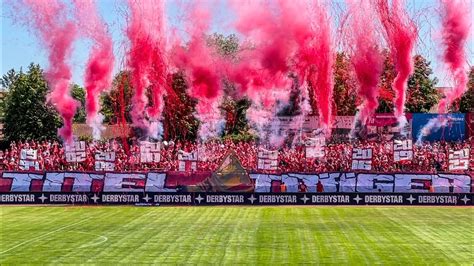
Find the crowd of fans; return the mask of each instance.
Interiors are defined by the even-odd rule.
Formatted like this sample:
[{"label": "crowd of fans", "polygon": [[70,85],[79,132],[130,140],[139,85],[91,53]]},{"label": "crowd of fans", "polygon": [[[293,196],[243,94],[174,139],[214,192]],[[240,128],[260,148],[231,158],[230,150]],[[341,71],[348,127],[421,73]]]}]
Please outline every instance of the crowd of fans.
[{"label": "crowd of fans", "polygon": [[[161,146],[161,161],[156,163],[140,163],[140,148],[138,142],[134,141],[125,149],[121,142],[117,140],[113,140],[106,142],[94,142],[86,144],[86,156],[85,161],[78,163],[67,162],[64,147],[57,141],[50,142],[46,141],[12,142],[9,148],[4,151],[0,151],[0,168],[4,170],[20,170],[20,150],[25,149],[32,149],[37,151],[37,159],[40,171],[67,170],[90,171],[95,170],[95,151],[115,151],[115,171],[142,171],[151,170],[178,171],[178,153],[182,151],[189,152],[198,151],[197,170],[206,171],[215,171],[219,166],[226,155],[233,151],[245,168],[250,171],[257,171],[257,159],[260,146],[254,142],[211,141],[200,144],[188,142],[163,142]],[[412,172],[427,172],[448,171],[448,159],[449,149],[457,150],[469,147],[471,151],[469,171],[474,170],[473,149],[473,140],[461,142],[426,142],[420,145],[413,145],[413,159],[405,162],[393,162],[393,141],[387,141],[347,143],[328,143],[325,148],[325,154],[324,158],[314,159],[306,158],[304,145],[297,145],[293,147],[283,147],[278,150],[278,172],[314,172],[351,171],[352,153],[352,148],[372,148],[373,153],[372,164],[372,171],[385,172],[395,172],[399,171]]]}]

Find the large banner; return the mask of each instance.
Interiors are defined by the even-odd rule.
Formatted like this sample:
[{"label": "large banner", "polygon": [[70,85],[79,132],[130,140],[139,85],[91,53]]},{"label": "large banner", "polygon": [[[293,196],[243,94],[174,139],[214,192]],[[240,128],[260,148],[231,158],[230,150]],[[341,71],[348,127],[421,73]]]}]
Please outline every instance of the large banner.
[{"label": "large banner", "polygon": [[0,192],[6,193],[29,192],[119,192],[123,193],[134,192],[178,192],[182,191],[195,192],[249,192],[264,193],[279,192],[280,183],[285,183],[288,192],[299,192],[300,185],[304,184],[309,192],[316,192],[318,181],[324,187],[324,191],[332,193],[344,192],[359,193],[380,192],[387,193],[391,192],[408,193],[472,193],[472,181],[474,173],[439,173],[435,174],[429,173],[373,173],[337,172],[306,174],[298,173],[273,174],[269,173],[248,173],[230,158],[228,163],[224,163],[216,172],[95,172],[2,172],[0,178]]},{"label": "large banner", "polygon": [[[456,113],[451,114],[443,115],[443,119],[446,119],[446,125],[439,128],[433,127],[432,131],[422,140],[433,141],[458,141],[466,139],[466,131],[465,114]],[[413,114],[413,118],[412,133],[414,139],[416,139],[420,133],[423,128],[429,123],[431,119],[435,119],[441,115],[435,114],[417,114]]]},{"label": "large banner", "polygon": [[400,127],[398,119],[394,114],[388,113],[381,114],[376,114],[367,121],[367,127],[370,134],[370,131],[375,132],[380,135],[386,140],[390,140],[398,136],[402,135],[410,139],[413,137],[411,136],[412,130],[412,114],[407,113],[405,116],[407,122],[404,126],[404,128]]},{"label": "large banner", "polygon": [[152,192],[142,193],[132,192],[127,194],[106,192],[98,193],[60,193],[56,192],[34,193],[12,193],[10,194],[0,193],[0,204],[77,204],[81,205],[90,204],[117,204],[124,205],[128,204],[139,205],[148,205],[152,206],[161,205],[192,205],[196,206],[203,205],[420,205],[473,206],[473,194],[461,193],[441,193],[433,194],[411,193],[289,193],[169,193],[160,193]]}]

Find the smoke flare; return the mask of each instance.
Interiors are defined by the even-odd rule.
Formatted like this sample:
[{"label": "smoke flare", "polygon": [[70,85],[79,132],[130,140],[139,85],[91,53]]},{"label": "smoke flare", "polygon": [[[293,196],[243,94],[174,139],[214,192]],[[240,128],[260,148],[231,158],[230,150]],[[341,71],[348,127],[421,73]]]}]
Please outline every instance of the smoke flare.
[{"label": "smoke flare", "polygon": [[412,57],[413,50],[417,39],[417,29],[414,23],[403,8],[403,0],[392,0],[392,4],[390,7],[388,0],[375,0],[377,11],[383,27],[386,40],[390,48],[391,56],[395,65],[396,75],[393,84],[396,93],[395,104],[395,115],[401,122],[404,118],[404,108],[406,97],[407,84],[409,77],[414,72],[414,63]]},{"label": "smoke flare", "polygon": [[63,121],[63,127],[59,129],[58,133],[64,141],[68,142],[72,141],[72,121],[79,104],[71,95],[71,70],[68,61],[72,51],[72,45],[76,38],[76,27],[74,23],[68,19],[65,5],[61,2],[57,0],[44,1],[26,0],[23,2],[29,9],[32,20],[31,26],[39,33],[39,38],[47,53],[49,65],[45,75],[50,87],[48,99],[54,106],[60,115]]},{"label": "smoke flare", "polygon": [[[164,16],[164,0],[128,0],[130,15],[129,23],[126,32],[130,42],[130,48],[127,55],[128,59],[127,63],[131,71],[131,81],[134,92],[132,100],[132,107],[131,115],[134,126],[140,129],[147,135],[153,133],[157,134],[158,130],[152,126],[158,127],[160,125],[156,121],[160,119],[162,108],[162,98],[165,93],[164,86],[166,86],[166,62],[164,54],[164,47],[166,38]],[[149,88],[151,91],[152,105],[147,109],[149,102],[146,93]]]},{"label": "smoke flare", "polygon": [[377,39],[375,25],[369,21],[366,21],[365,17],[373,17],[375,13],[370,4],[370,0],[362,0],[358,1],[352,0],[347,1],[352,19],[350,20],[349,29],[351,35],[348,39],[352,48],[351,60],[357,79],[359,86],[359,94],[363,101],[361,107],[360,105],[356,123],[366,124],[367,120],[374,114],[378,106],[378,100],[379,92],[377,87],[383,68],[383,57],[379,49]]},{"label": "smoke flare", "polygon": [[206,36],[210,24],[211,14],[198,3],[193,3],[187,19],[186,30],[190,38],[186,45],[179,39],[176,40],[173,48],[173,61],[177,68],[184,70],[190,86],[190,95],[198,100],[196,109],[198,118],[201,122],[199,130],[199,137],[204,140],[209,138],[218,136],[223,127],[224,123],[219,108],[222,95],[222,86],[221,82],[222,75],[217,67],[224,64],[213,47],[206,42]]},{"label": "smoke flare", "polygon": [[438,111],[442,113],[446,113],[448,108],[454,101],[462,96],[467,89],[468,78],[467,69],[465,47],[469,36],[471,24],[470,15],[470,8],[467,1],[459,0],[442,0],[442,30],[443,60],[447,66],[447,68],[454,81],[454,89],[445,92],[445,98],[441,100],[438,107]]},{"label": "smoke flare", "polygon": [[326,134],[330,133],[332,120],[332,108],[334,80],[333,79],[334,50],[331,29],[331,25],[329,13],[326,6],[319,1],[317,1],[314,10],[315,14],[315,18],[312,24],[314,29],[315,37],[314,55],[317,59],[314,65],[310,67],[308,81],[310,81],[312,90],[318,101],[318,108],[320,119],[320,123]]},{"label": "smoke flare", "polygon": [[93,40],[93,44],[86,67],[85,77],[86,99],[86,104],[87,124],[92,128],[94,139],[99,139],[103,128],[102,124],[103,120],[103,116],[99,112],[100,108],[99,103],[100,94],[110,89],[112,81],[112,73],[115,61],[113,51],[113,45],[112,40],[107,31],[106,25],[97,13],[97,8],[94,0],[74,0],[76,11],[76,15],[78,19],[80,32]]}]

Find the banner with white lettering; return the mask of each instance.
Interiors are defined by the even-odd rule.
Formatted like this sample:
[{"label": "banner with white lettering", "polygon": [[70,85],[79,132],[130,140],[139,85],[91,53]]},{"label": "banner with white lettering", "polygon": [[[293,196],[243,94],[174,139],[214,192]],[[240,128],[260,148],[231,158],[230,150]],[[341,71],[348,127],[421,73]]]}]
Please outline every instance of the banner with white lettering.
[{"label": "banner with white lettering", "polygon": [[449,150],[449,170],[467,170],[469,166],[469,162],[470,150],[469,148],[463,148],[465,149],[457,150]]},{"label": "banner with white lettering", "polygon": [[65,153],[66,161],[70,163],[77,163],[84,162],[86,159],[86,145],[85,141],[76,141],[71,144],[65,144]]},{"label": "banner with white lettering", "polygon": [[42,204],[107,205],[147,205],[151,206],[166,205],[192,205],[196,206],[207,205],[321,205],[396,205],[457,206],[473,206],[473,194],[459,193],[435,193],[431,194],[415,193],[214,193],[210,192],[204,193],[158,193],[154,192],[144,193],[133,192],[125,193],[108,192],[92,193],[76,192],[72,193],[60,192],[20,192],[6,194],[0,192],[0,205],[13,204]]},{"label": "banner with white lettering", "polygon": [[[75,171],[71,172],[54,171],[45,173],[35,172],[0,172],[0,192],[88,192],[167,192],[190,191],[205,191],[226,192],[236,187],[235,181],[225,183],[227,176],[220,173],[215,174],[206,171],[184,172],[87,172]],[[306,173],[250,173],[234,172],[231,177],[246,178],[252,183],[256,193],[263,193],[268,192],[277,193],[281,191],[280,184],[285,183],[288,192],[351,192],[355,193],[376,192],[421,193],[474,193],[473,187],[474,174],[458,173],[398,173],[392,174],[388,173],[352,172]]]},{"label": "banner with white lettering", "polygon": [[31,149],[23,149],[20,151],[20,155],[19,168],[26,171],[31,170],[39,170],[40,168],[38,161],[37,152],[38,151],[33,149],[29,148]]},{"label": "banner with white lettering", "polygon": [[95,170],[98,171],[111,171],[115,170],[115,152],[111,151],[96,151],[95,156]]},{"label": "banner with white lettering", "polygon": [[181,172],[185,172],[196,171],[197,169],[198,154],[197,151],[190,152],[186,152],[181,150],[178,153],[178,170]]},{"label": "banner with white lettering", "polygon": [[326,142],[324,137],[322,136],[318,136],[313,138],[308,138],[305,143],[305,152],[306,158],[312,159],[315,158],[321,158],[325,156],[325,150]]},{"label": "banner with white lettering", "polygon": [[413,151],[412,140],[408,139],[406,140],[394,140],[393,143],[394,162],[407,161],[411,161],[413,158]]},{"label": "banner with white lettering", "polygon": [[155,142],[141,141],[140,144],[140,162],[143,163],[155,163],[160,162],[161,158],[161,153],[160,155],[161,149],[161,143],[159,142]]},{"label": "banner with white lettering", "polygon": [[258,152],[258,156],[257,169],[262,170],[271,170],[273,171],[278,169],[278,151],[271,151],[261,148],[260,148]]},{"label": "banner with white lettering", "polygon": [[355,170],[371,170],[372,168],[372,149],[370,148],[354,148],[352,154],[352,169]]}]

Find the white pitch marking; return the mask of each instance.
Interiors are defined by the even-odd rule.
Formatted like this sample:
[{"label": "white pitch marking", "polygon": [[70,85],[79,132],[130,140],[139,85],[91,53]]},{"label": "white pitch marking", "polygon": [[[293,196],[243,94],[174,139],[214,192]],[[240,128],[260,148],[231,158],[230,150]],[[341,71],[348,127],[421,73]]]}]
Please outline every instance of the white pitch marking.
[{"label": "white pitch marking", "polygon": [[84,244],[78,247],[80,248],[84,248],[88,247],[95,246],[99,245],[109,240],[108,239],[106,236],[91,233],[76,231],[76,233],[79,233],[89,235],[96,236],[100,238],[101,240],[94,242],[90,244]]},{"label": "white pitch marking", "polygon": [[57,229],[44,234],[26,241],[20,243],[6,250],[0,252],[0,254],[4,254],[12,250],[24,245],[35,241],[43,238],[47,236],[62,230],[73,226],[84,222],[93,218],[91,216],[90,218],[71,224],[61,227]]}]

